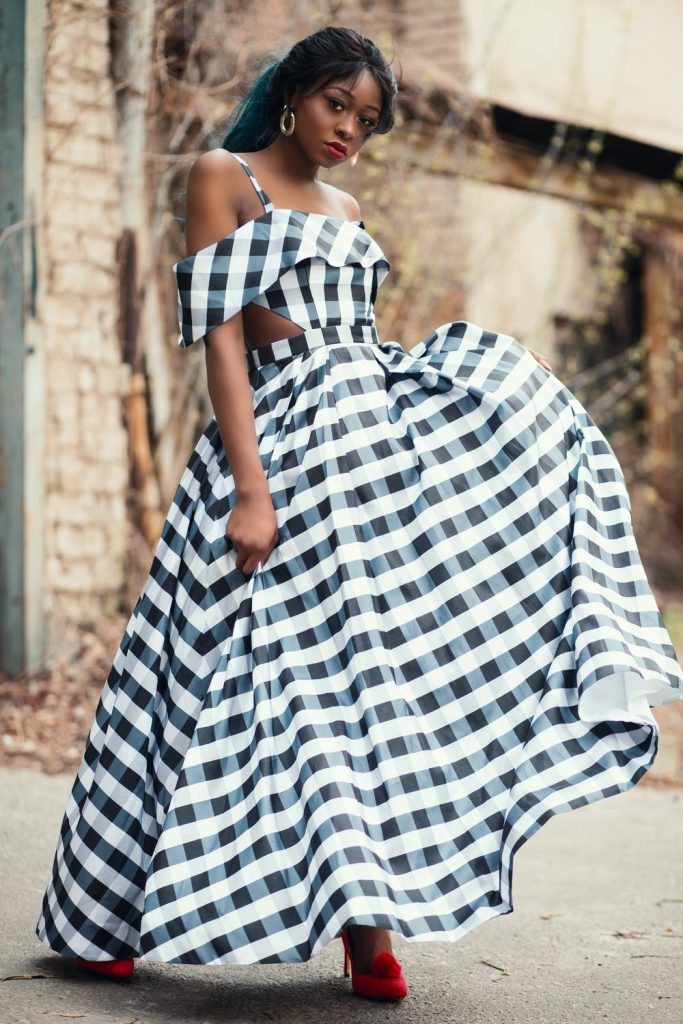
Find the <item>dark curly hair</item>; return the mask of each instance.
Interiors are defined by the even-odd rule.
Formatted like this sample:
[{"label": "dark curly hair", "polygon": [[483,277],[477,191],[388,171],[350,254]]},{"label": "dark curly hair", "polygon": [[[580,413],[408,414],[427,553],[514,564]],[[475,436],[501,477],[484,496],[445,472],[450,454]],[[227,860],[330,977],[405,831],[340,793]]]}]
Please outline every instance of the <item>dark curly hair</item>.
[{"label": "dark curly hair", "polygon": [[221,147],[231,151],[251,152],[268,147],[279,135],[279,120],[284,104],[288,102],[297,87],[304,93],[318,91],[336,80],[351,78],[354,85],[365,68],[372,74],[379,87],[382,99],[379,119],[370,134],[387,134],[395,124],[394,105],[399,84],[389,64],[379,49],[371,40],[354,29],[328,26],[313,33],[294,44],[283,56],[273,60],[271,55],[266,59],[270,62],[260,73],[249,90],[228,119],[228,129]]}]

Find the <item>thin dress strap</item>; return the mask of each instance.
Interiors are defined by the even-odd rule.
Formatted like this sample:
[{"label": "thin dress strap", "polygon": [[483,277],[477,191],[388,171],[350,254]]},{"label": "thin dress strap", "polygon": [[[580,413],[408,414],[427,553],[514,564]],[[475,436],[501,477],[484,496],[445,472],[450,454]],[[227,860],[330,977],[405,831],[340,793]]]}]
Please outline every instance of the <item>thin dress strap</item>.
[{"label": "thin dress strap", "polygon": [[253,172],[245,160],[238,153],[232,153],[232,155],[241,163],[250,179],[252,184],[260,199],[264,207],[264,212],[269,212],[275,208],[273,204],[265,192],[259,184]]}]

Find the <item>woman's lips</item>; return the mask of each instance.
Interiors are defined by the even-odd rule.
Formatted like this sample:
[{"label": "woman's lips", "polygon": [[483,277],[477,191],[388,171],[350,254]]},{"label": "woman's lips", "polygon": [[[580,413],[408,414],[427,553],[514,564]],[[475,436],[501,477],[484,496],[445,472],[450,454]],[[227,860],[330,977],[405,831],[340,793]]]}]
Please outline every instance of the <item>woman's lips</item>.
[{"label": "woman's lips", "polygon": [[325,146],[329,153],[337,159],[343,158],[346,154],[344,150],[339,147],[329,143],[325,143]]}]

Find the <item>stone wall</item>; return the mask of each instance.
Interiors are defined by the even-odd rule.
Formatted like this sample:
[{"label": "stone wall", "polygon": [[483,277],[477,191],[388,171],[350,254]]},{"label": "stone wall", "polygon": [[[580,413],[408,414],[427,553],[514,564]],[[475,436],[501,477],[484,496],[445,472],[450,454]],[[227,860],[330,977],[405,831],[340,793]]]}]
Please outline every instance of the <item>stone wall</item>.
[{"label": "stone wall", "polygon": [[[106,0],[46,0],[47,22],[45,82],[45,189],[40,271],[44,289],[46,395],[45,482],[45,612],[50,631],[48,651],[62,651],[65,629],[96,621],[130,600],[138,561],[148,569],[151,552],[131,554],[139,541],[127,517],[129,465],[123,400],[130,388],[130,369],[121,359],[118,318],[120,313],[117,243],[122,235],[120,173],[123,162],[117,135],[117,106],[112,65],[111,3]],[[371,231],[380,229],[395,268],[378,301],[378,321],[407,347],[458,310],[457,234],[450,230],[436,261],[429,240],[434,202],[453,208],[453,183],[418,176],[411,191],[427,185],[428,199],[409,204],[404,188],[396,186],[397,201],[387,211],[377,202],[380,180],[386,184],[386,168],[375,168],[375,180],[361,167],[333,180],[360,196]],[[310,0],[296,10],[282,0],[256,0],[251,4],[215,12],[214,34],[229,31],[232,45],[256,55],[263,50],[283,50],[295,40],[325,23],[352,24],[374,37],[392,54],[395,39],[403,53],[400,63],[408,77],[425,78],[427,87],[449,85],[460,75],[451,50],[437,47],[446,24],[451,38],[457,17],[448,0],[437,0],[427,24],[383,2],[366,12],[355,0],[347,0],[329,18]],[[176,341],[174,300],[161,313],[167,333]],[[420,301],[407,302],[407,285],[417,269]],[[454,282],[444,299],[436,294],[441,277]],[[174,343],[164,357],[170,366],[177,357]],[[409,254],[404,232],[415,236]],[[166,263],[158,272],[165,283],[169,269]],[[161,511],[165,514],[170,494],[164,494]],[[125,15],[125,8],[114,3],[118,18]],[[150,328],[142,344],[148,355]],[[413,33],[419,36],[417,47],[409,45]]]},{"label": "stone wall", "polygon": [[128,367],[122,364],[117,333],[118,297],[116,242],[120,234],[117,176],[121,155],[116,143],[115,100],[109,68],[108,7],[106,0],[50,0],[45,75],[45,217],[42,250],[42,270],[45,283],[46,422],[45,481],[46,598],[53,648],[61,642],[65,626],[93,621],[116,606],[121,589],[127,540],[127,436],[122,417],[122,395],[128,391]]}]

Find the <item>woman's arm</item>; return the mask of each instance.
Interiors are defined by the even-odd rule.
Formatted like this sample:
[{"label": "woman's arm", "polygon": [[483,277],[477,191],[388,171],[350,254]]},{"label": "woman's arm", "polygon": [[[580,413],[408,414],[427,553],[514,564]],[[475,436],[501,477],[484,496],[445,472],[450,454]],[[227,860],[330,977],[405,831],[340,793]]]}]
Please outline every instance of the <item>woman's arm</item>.
[{"label": "woman's arm", "polygon": [[[252,395],[245,354],[242,310],[212,330],[204,337],[208,388],[221,439],[235,483],[235,501],[226,522],[226,533],[236,552],[236,567],[247,576],[260,564],[264,565],[279,538],[276,515],[258,450]],[[226,152],[213,150],[200,156],[192,166],[188,182],[187,213],[187,250],[190,255],[235,231],[238,226],[239,196],[243,181],[241,166]]]},{"label": "woman's arm", "polygon": [[[258,451],[253,410],[253,400],[246,361],[242,315],[240,311],[227,321],[212,330],[204,339],[208,389],[224,449],[234,477],[238,497],[268,490]],[[188,255],[217,241],[238,228],[239,194],[235,171],[243,173],[240,166],[229,155],[214,150],[201,155],[192,166],[188,180],[187,199],[187,228],[186,239]]]}]

